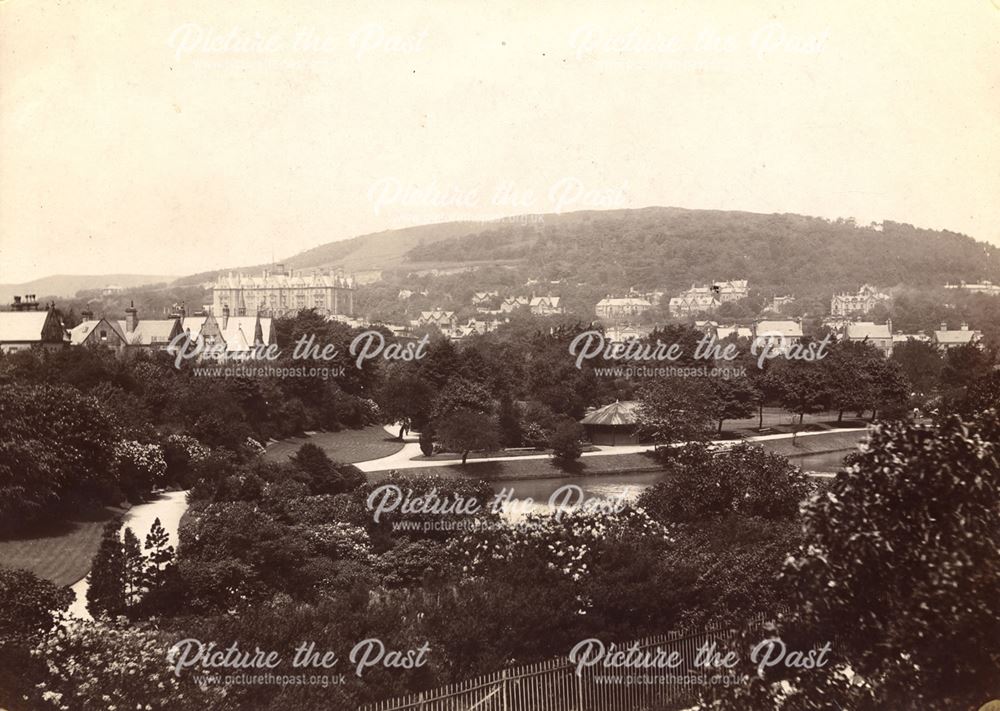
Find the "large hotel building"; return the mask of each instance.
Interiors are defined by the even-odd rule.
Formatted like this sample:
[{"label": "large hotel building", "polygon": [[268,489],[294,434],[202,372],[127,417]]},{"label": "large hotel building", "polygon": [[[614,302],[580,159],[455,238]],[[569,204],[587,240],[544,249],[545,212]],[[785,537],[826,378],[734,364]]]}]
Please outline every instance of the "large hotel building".
[{"label": "large hotel building", "polygon": [[308,308],[314,308],[320,313],[328,315],[342,315],[353,316],[355,283],[354,279],[337,273],[288,274],[281,270],[276,272],[264,271],[261,276],[248,276],[238,273],[221,274],[213,286],[213,314],[220,315],[226,310],[233,316],[254,315],[277,317]]}]

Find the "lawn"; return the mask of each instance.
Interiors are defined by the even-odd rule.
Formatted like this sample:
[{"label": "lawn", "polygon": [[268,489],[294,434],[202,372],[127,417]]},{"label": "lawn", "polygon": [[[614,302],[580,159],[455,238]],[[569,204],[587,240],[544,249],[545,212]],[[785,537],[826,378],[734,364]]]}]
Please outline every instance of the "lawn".
[{"label": "lawn", "polygon": [[344,463],[353,463],[386,457],[399,451],[404,445],[399,440],[395,439],[380,426],[372,426],[355,430],[343,430],[336,432],[319,432],[303,437],[291,438],[273,443],[267,447],[264,457],[272,461],[285,461],[295,453],[302,444],[309,442],[321,447],[333,461]]},{"label": "lawn", "polygon": [[[466,465],[457,462],[445,466],[408,468],[400,472],[406,475],[482,479],[487,481],[552,478],[556,477],[643,473],[663,470],[663,466],[649,453],[630,453],[583,457],[568,468],[560,467],[551,458],[482,462],[470,458]],[[846,452],[855,448],[864,435],[858,432],[837,432],[833,430],[826,434],[797,438],[794,446],[791,439],[765,441],[758,443],[767,450],[776,452],[791,458],[795,463],[795,458],[829,452]],[[388,470],[368,473],[369,480],[378,481],[388,475]],[[437,455],[433,460],[442,461]]]},{"label": "lawn", "polygon": [[[410,468],[400,471],[404,475],[423,476],[439,476],[453,478],[471,478],[487,480],[530,479],[575,476],[590,476],[604,474],[620,474],[659,471],[663,468],[651,455],[641,454],[610,455],[582,458],[567,468],[560,467],[550,458],[483,462],[470,459],[464,466],[459,462],[445,466]],[[368,473],[370,479],[376,481],[388,475],[388,471]]]},{"label": "lawn", "polygon": [[0,565],[28,570],[59,585],[71,585],[85,576],[91,566],[92,559],[98,548],[104,523],[125,513],[125,509],[108,507],[87,518],[78,517],[74,520],[55,522],[23,531],[18,537],[0,540]]}]

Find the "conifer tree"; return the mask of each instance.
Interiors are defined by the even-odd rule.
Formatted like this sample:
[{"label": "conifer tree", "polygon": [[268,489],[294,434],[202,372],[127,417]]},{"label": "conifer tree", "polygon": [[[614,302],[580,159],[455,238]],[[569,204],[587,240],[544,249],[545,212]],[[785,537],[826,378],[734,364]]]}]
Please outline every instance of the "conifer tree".
[{"label": "conifer tree", "polygon": [[125,566],[124,555],[120,537],[121,521],[109,521],[104,527],[100,546],[94,558],[90,576],[90,582],[87,594],[87,610],[95,617],[106,615],[113,617],[124,613],[126,606],[125,583]]}]

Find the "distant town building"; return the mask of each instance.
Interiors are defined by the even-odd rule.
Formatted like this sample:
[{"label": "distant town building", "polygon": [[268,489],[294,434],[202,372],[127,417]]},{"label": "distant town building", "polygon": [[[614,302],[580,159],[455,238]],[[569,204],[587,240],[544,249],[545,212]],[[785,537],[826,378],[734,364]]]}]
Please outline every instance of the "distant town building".
[{"label": "distant town building", "polygon": [[946,323],[942,323],[939,330],[934,331],[932,342],[940,348],[946,349],[972,344],[976,344],[980,342],[982,338],[981,331],[970,329],[967,323],[962,323],[959,330],[950,330]]},{"label": "distant town building", "polygon": [[771,302],[766,308],[766,310],[776,313],[783,313],[784,308],[791,306],[795,301],[795,296],[774,296]]},{"label": "distant town building", "polygon": [[486,320],[471,318],[466,324],[460,325],[455,327],[450,334],[453,339],[459,339],[476,335],[482,335],[493,331],[498,327],[498,322],[494,320]]},{"label": "distant town building", "polygon": [[880,292],[876,287],[866,284],[860,288],[856,294],[842,294],[834,295],[831,300],[831,316],[851,316],[866,315],[880,304],[887,305],[891,302],[891,297],[888,293]]},{"label": "distant town building", "polygon": [[476,292],[472,297],[471,302],[473,306],[479,306],[488,304],[499,297],[498,291],[488,291],[486,292]]},{"label": "distant town building", "polygon": [[671,316],[675,318],[684,318],[713,311],[723,303],[718,299],[717,294],[711,291],[710,287],[693,287],[679,296],[671,297],[668,303],[668,308]]},{"label": "distant town building", "polygon": [[313,308],[323,315],[337,314],[354,315],[355,280],[339,274],[288,275],[282,269],[276,272],[264,271],[261,276],[247,276],[239,273],[220,276],[213,285],[213,314],[221,315],[223,308],[228,307],[232,316],[250,316],[258,314],[272,317],[293,314],[302,309]]},{"label": "distant town building", "polygon": [[779,352],[785,350],[802,337],[803,333],[800,320],[762,320],[754,323],[753,335],[755,344],[760,351],[766,348]]},{"label": "distant town building", "polygon": [[913,341],[927,343],[931,342],[932,338],[926,334],[920,333],[909,334],[901,333],[894,333],[892,337],[894,345],[898,345],[909,341]]},{"label": "distant town building", "polygon": [[749,296],[748,280],[731,280],[715,282],[708,287],[717,297],[720,302],[725,303],[738,301]]},{"label": "distant town building", "polygon": [[106,297],[120,294],[125,291],[125,287],[118,285],[107,285],[101,289],[101,295]]},{"label": "distant town building", "polygon": [[652,330],[652,326],[637,326],[629,325],[627,326],[613,325],[605,329],[604,333],[606,340],[612,343],[625,343],[634,340],[640,340],[649,336]]},{"label": "distant town building", "polygon": [[560,297],[554,296],[545,296],[539,297],[533,296],[529,303],[529,308],[532,314],[542,316],[554,315],[563,313],[563,309],[560,305]]},{"label": "distant town building", "polygon": [[1000,294],[1000,284],[994,284],[990,281],[984,281],[980,283],[968,284],[963,281],[956,285],[947,284],[944,288],[951,289],[957,289],[967,291],[973,293],[977,293],[996,296]]},{"label": "distant town building", "polygon": [[636,317],[652,308],[652,304],[644,298],[632,297],[614,298],[608,297],[599,301],[595,308],[596,317],[607,320],[622,320]]},{"label": "distant town building", "polygon": [[509,313],[519,308],[527,307],[531,301],[526,297],[517,296],[519,297],[506,297],[501,303],[499,309],[501,313]]},{"label": "distant town building", "polygon": [[223,347],[226,358],[236,358],[249,354],[259,347],[277,343],[271,317],[251,316],[230,316],[228,309],[224,308],[221,316],[217,318],[213,315],[184,317],[181,321],[181,330],[189,335],[192,341],[221,354]]},{"label": "distant town building", "polygon": [[0,352],[11,352],[36,348],[55,350],[63,348],[68,342],[68,335],[54,310],[50,309],[40,309],[36,298],[32,293],[23,299],[19,296],[14,297],[14,301],[9,312],[0,312]]},{"label": "distant town building", "polygon": [[715,330],[716,340],[724,340],[734,335],[737,339],[747,339],[749,340],[753,338],[753,331],[750,327],[738,326],[718,326]]},{"label": "distant town building", "polygon": [[893,342],[891,322],[883,325],[870,322],[851,322],[846,325],[843,334],[846,340],[854,342],[866,342],[878,348],[887,357],[892,356]]},{"label": "distant town building", "polygon": [[133,301],[125,311],[125,318],[121,320],[113,320],[105,318],[95,319],[90,312],[83,312],[84,320],[69,332],[69,344],[76,346],[87,346],[96,345],[120,350],[132,348],[143,348],[153,350],[164,350],[181,332],[181,318],[176,316],[166,319],[148,319],[140,320]]},{"label": "distant town building", "polygon": [[425,290],[421,290],[401,289],[398,294],[397,299],[400,300],[406,300],[416,295],[427,296],[428,292]]},{"label": "distant town building", "polygon": [[428,311],[422,312],[416,321],[415,325],[419,327],[436,326],[444,333],[449,336],[456,327],[457,323],[455,312],[448,311],[438,308]]}]

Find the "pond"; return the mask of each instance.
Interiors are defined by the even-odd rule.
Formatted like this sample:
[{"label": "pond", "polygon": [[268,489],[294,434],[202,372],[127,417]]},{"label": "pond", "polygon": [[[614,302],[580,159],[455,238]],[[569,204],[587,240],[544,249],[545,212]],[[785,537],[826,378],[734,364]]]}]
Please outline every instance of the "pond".
[{"label": "pond", "polygon": [[[579,487],[578,492],[585,501],[595,498],[610,500],[619,499],[629,502],[634,501],[642,491],[669,476],[664,472],[643,472],[645,473],[599,475],[583,477],[575,476],[521,480],[497,480],[490,483],[497,493],[505,490],[512,493],[510,498],[524,502],[516,506],[505,507],[504,514],[508,520],[520,520],[526,513],[551,511],[550,498],[566,486]],[[790,462],[806,471],[828,473],[835,473],[843,468],[842,460],[848,451],[839,451],[792,458]]]}]

